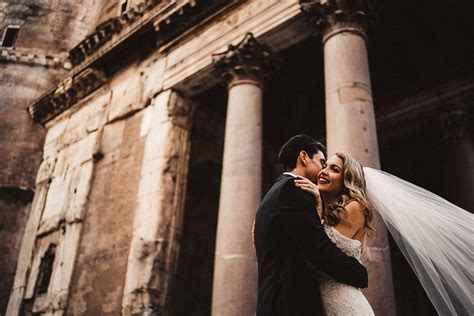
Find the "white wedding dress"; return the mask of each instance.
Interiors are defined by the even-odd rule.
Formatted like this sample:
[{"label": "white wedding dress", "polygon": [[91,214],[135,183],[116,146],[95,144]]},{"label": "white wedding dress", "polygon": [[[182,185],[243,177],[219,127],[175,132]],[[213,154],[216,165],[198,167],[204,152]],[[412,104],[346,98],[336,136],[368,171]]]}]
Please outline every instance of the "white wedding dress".
[{"label": "white wedding dress", "polygon": [[[370,305],[360,289],[337,281],[326,273],[320,272],[318,277],[323,307],[326,315],[331,316],[343,316],[355,315],[360,316],[375,315]],[[346,254],[359,260],[362,252],[360,241],[348,238],[340,233],[333,227],[324,225],[325,232],[334,243]]]}]

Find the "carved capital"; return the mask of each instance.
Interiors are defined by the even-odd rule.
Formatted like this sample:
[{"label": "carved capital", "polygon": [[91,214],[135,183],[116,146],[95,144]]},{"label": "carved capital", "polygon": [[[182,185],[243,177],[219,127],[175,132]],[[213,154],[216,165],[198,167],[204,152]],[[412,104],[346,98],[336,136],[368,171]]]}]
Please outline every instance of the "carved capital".
[{"label": "carved capital", "polygon": [[349,32],[357,34],[366,39],[366,34],[367,30],[373,23],[375,19],[375,0],[300,0],[301,9],[315,27],[323,36],[323,43],[329,38],[334,35],[343,32]]},{"label": "carved capital", "polygon": [[472,140],[472,130],[469,125],[469,113],[467,113],[461,109],[453,110],[442,112],[440,116],[440,119],[442,131],[442,140]]},{"label": "carved capital", "polygon": [[269,75],[272,63],[271,53],[269,48],[256,40],[251,33],[248,33],[240,43],[235,46],[233,45],[229,45],[228,50],[222,53],[212,55],[214,65],[217,72],[220,76],[226,79],[229,84],[229,88],[237,84],[244,82],[250,82],[262,86],[264,78]]}]

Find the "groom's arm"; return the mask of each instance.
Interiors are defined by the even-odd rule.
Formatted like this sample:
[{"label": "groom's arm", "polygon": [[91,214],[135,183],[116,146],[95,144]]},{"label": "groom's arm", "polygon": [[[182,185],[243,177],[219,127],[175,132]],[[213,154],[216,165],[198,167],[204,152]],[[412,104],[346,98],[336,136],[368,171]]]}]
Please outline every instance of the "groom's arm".
[{"label": "groom's arm", "polygon": [[365,288],[368,284],[368,277],[366,268],[355,259],[344,254],[329,238],[326,234],[315,210],[314,200],[310,194],[294,186],[293,181],[289,181],[280,192],[280,203],[279,218],[284,230],[294,242],[304,257],[310,262],[339,281],[360,288]]}]

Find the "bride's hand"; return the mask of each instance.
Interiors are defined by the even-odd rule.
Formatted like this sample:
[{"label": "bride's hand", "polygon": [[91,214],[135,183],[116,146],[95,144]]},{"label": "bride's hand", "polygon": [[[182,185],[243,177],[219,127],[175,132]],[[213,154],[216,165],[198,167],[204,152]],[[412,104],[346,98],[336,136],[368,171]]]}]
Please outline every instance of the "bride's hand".
[{"label": "bride's hand", "polygon": [[303,190],[304,190],[310,193],[315,197],[316,203],[316,207],[318,214],[321,219],[322,213],[322,202],[319,190],[316,184],[305,178],[301,177],[300,177],[296,179],[295,180],[295,185]]}]

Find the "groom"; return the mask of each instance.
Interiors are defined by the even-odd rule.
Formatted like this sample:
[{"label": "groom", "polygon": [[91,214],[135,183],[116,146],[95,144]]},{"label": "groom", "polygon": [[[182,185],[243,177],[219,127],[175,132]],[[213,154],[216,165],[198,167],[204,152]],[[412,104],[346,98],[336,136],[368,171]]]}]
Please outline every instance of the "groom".
[{"label": "groom", "polygon": [[327,273],[340,281],[359,288],[367,288],[368,278],[366,269],[354,258],[347,256],[332,243],[325,233],[316,210],[316,201],[311,194],[294,186],[294,177],[303,176],[316,183],[318,174],[325,164],[325,147],[307,135],[297,135],[286,142],[280,150],[279,158],[287,172],[281,175],[266,195],[257,210],[255,228],[255,242],[258,264],[258,299],[257,316],[316,315],[324,315],[318,285],[311,267],[315,267]]}]

